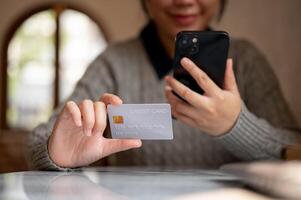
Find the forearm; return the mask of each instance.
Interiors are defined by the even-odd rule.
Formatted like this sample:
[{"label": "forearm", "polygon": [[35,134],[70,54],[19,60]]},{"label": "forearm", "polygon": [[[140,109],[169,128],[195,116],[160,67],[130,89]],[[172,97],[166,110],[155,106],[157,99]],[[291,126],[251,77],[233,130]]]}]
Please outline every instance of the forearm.
[{"label": "forearm", "polygon": [[[114,86],[113,82],[114,78],[113,78],[108,65],[104,63],[102,57],[98,57],[91,65],[87,70],[84,75],[78,83],[74,91],[68,100],[74,102],[78,104],[84,100],[89,99],[93,101],[98,101],[101,95],[105,92],[109,92],[113,91]],[[64,102],[60,107],[55,110],[48,122],[40,125],[36,128],[33,131],[30,135],[28,141],[28,154],[29,161],[32,166],[37,169],[50,170],[69,170],[66,168],[62,168],[56,165],[50,158],[48,151],[48,140],[53,130],[54,125],[65,104]]]},{"label": "forearm", "polygon": [[53,128],[54,123],[57,118],[57,112],[59,112],[59,108],[52,116],[48,122],[46,123],[41,124],[33,130],[28,139],[28,156],[29,162],[32,168],[40,170],[56,170],[65,171],[69,169],[65,168],[62,168],[56,165],[51,159],[48,152],[48,140]]},{"label": "forearm", "polygon": [[249,111],[243,103],[241,112],[237,121],[232,129],[226,134],[218,138],[218,141],[222,143],[227,149],[240,159],[245,160],[260,160],[281,159],[281,155],[283,150],[287,145],[291,144],[296,143],[299,137],[300,137],[298,132],[286,129],[277,128],[273,126],[265,120],[257,117]]}]

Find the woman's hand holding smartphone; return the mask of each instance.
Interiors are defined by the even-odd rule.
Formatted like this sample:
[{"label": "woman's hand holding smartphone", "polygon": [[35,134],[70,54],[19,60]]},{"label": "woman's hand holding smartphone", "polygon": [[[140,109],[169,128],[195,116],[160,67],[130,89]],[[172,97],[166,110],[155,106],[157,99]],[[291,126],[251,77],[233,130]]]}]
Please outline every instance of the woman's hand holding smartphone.
[{"label": "woman's hand holding smartphone", "polygon": [[[228,46],[222,46],[223,50],[216,48],[219,46],[211,40],[211,44],[215,48],[208,48],[216,51],[212,54],[220,54],[215,57],[196,56],[188,58],[182,55],[184,57],[179,56],[178,48],[176,47],[175,63],[180,64],[180,69],[175,69],[175,78],[167,75],[166,79],[167,85],[165,90],[167,101],[171,104],[173,116],[185,123],[193,127],[195,127],[213,136],[219,136],[224,134],[231,130],[235,123],[240,113],[241,107],[241,100],[233,70],[233,64],[232,59],[227,59]],[[190,59],[194,59],[198,61],[198,63],[219,64],[219,66],[210,66],[211,69],[205,66],[199,66]],[[198,46],[198,50],[201,54],[203,46]],[[225,57],[225,62],[223,67],[222,64]],[[180,71],[185,74],[182,77]],[[215,33],[219,34],[222,32],[217,32]],[[199,37],[198,40],[203,39]],[[210,76],[206,73],[210,73]],[[223,76],[221,79],[221,73]]]},{"label": "woman's hand holding smartphone", "polygon": [[226,63],[228,56],[228,52],[230,40],[228,35],[229,34],[223,31],[184,31],[178,33],[176,39],[175,50],[174,63],[173,61],[174,69],[174,77],[192,90],[201,94],[204,92],[190,74],[182,67],[181,63],[181,59],[185,57],[190,59],[210,77],[219,87],[223,87]]}]

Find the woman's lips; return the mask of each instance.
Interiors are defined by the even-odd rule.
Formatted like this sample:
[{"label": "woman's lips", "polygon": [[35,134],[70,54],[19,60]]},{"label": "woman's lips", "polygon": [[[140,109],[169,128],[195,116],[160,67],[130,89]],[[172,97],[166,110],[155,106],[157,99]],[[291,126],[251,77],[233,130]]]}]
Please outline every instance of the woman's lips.
[{"label": "woman's lips", "polygon": [[182,26],[187,26],[191,25],[196,21],[197,17],[197,15],[172,15],[173,20],[179,25]]}]

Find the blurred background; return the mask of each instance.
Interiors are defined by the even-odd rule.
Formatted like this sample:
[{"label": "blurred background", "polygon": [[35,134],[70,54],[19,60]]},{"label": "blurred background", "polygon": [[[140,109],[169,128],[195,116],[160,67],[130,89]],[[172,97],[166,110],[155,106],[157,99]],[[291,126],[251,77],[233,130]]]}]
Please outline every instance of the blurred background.
[{"label": "blurred background", "polygon": [[[38,124],[47,120],[53,109],[69,95],[91,61],[110,44],[136,36],[145,23],[146,19],[142,10],[139,0],[128,0],[124,1],[116,0],[62,0],[58,1],[48,0],[0,0],[0,7],[0,132],[0,172],[26,170],[27,168],[24,155],[26,137],[29,131]],[[221,21],[212,25],[216,29],[226,30],[234,37],[245,38],[251,41],[264,53],[274,69],[280,81],[282,89],[290,106],[301,124],[301,93],[298,89],[301,85],[300,72],[301,58],[300,54],[301,50],[300,40],[301,30],[301,0],[243,0],[229,0],[227,5],[225,14]]]}]

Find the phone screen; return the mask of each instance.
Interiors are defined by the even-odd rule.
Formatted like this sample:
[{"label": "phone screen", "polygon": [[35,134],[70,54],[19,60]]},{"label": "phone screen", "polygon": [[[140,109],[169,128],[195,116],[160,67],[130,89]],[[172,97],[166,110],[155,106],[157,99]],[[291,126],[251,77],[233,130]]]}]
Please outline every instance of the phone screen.
[{"label": "phone screen", "polygon": [[184,31],[177,34],[176,41],[174,63],[174,77],[185,85],[198,93],[203,94],[204,92],[190,74],[181,66],[180,61],[184,56],[190,59],[210,77],[219,87],[223,87],[225,68],[228,55],[229,43],[229,37],[227,32],[221,31]]}]

